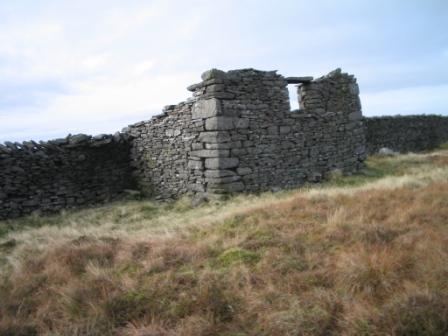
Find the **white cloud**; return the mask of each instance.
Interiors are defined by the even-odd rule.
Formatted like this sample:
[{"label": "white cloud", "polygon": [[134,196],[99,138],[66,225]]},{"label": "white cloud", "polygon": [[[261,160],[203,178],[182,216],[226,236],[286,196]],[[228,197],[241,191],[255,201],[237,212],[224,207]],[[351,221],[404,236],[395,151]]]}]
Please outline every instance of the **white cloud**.
[{"label": "white cloud", "polygon": [[132,75],[137,77],[142,76],[149,72],[149,71],[154,69],[154,68],[157,63],[156,61],[151,61],[147,60],[139,63],[134,66],[133,67]]},{"label": "white cloud", "polygon": [[105,53],[101,53],[101,54],[92,55],[88,56],[84,59],[81,62],[81,66],[85,68],[87,72],[94,72],[102,69],[106,67],[108,64],[110,60],[110,56]]},{"label": "white cloud", "polygon": [[[163,106],[180,102],[171,100],[172,96],[178,96],[186,99],[189,93],[184,87],[180,89],[179,83],[191,83],[196,74],[180,73],[155,76],[124,77],[112,79],[107,77],[76,83],[71,89],[71,93],[55,95],[49,104],[43,109],[26,110],[22,112],[9,113],[0,115],[0,123],[11,135],[18,134],[27,139],[32,138],[32,131],[36,129],[53,135],[58,132],[58,136],[62,136],[66,133],[104,133],[115,132],[130,123],[139,121],[143,119],[150,119],[151,115],[161,113]],[[2,133],[0,140],[9,140]],[[62,132],[56,130],[61,129],[60,125],[64,125]]]},{"label": "white cloud", "polygon": [[[190,95],[185,87],[200,79],[197,72],[175,68],[178,57],[182,57],[182,52],[166,55],[165,43],[180,36],[186,40],[193,39],[198,25],[197,17],[191,22],[187,16],[176,18],[177,24],[167,23],[168,29],[162,34],[156,30],[169,15],[172,6],[156,1],[150,5],[122,7],[116,7],[104,11],[100,17],[95,17],[84,26],[77,27],[69,17],[56,20],[50,17],[40,17],[23,24],[14,23],[0,32],[0,59],[4,59],[7,65],[0,70],[0,84],[14,81],[32,88],[35,97],[42,98],[40,82],[49,80],[64,83],[64,92],[45,93],[45,105],[15,106],[3,106],[0,112],[0,141],[12,139],[30,139],[35,134],[42,138],[51,138],[56,134],[62,136],[69,132],[83,132],[87,133],[114,132],[132,122],[150,118],[152,114],[160,113],[163,106],[184,100]],[[78,32],[74,28],[83,30]]]}]

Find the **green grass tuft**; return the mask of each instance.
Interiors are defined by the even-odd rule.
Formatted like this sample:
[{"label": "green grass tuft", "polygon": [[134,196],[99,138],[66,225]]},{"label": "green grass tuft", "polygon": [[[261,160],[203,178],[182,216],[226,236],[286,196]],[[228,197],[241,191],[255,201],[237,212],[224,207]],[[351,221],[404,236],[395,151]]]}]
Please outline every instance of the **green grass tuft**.
[{"label": "green grass tuft", "polygon": [[448,150],[448,142],[444,142],[446,143],[441,144],[438,149],[443,150]]},{"label": "green grass tuft", "polygon": [[235,247],[226,250],[219,255],[217,259],[220,265],[226,267],[231,265],[235,263],[242,263],[253,264],[259,261],[261,257],[259,253],[253,252],[241,248]]}]

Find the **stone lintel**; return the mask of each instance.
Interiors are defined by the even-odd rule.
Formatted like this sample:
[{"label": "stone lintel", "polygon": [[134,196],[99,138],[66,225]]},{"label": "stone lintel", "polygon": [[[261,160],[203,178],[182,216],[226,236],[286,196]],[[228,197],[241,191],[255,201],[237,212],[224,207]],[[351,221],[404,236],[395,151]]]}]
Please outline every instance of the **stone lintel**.
[{"label": "stone lintel", "polygon": [[313,79],[313,77],[311,76],[304,76],[302,77],[286,77],[286,80],[288,84],[302,84],[311,82]]}]

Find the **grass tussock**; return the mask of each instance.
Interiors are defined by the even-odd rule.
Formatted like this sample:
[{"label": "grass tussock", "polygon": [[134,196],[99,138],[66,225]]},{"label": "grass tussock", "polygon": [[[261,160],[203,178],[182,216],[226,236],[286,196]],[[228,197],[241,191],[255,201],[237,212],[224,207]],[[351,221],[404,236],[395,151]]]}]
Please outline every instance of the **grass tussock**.
[{"label": "grass tussock", "polygon": [[448,335],[448,153],[440,152],[384,158],[371,158],[365,171],[355,176],[336,176],[324,185],[275,194],[244,196],[191,208],[185,200],[170,205],[160,205],[144,201],[135,201],[43,218],[34,217],[0,223],[5,227],[0,243],[0,335],[48,335],[211,336],[288,335]]}]

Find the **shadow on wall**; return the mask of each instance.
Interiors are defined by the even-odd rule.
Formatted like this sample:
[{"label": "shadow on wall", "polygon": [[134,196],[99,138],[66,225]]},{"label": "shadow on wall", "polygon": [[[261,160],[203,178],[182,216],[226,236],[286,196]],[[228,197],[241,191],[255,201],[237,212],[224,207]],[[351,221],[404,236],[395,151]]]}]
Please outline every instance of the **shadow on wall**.
[{"label": "shadow on wall", "polygon": [[367,118],[364,119],[365,127],[367,150],[370,155],[376,153],[382,148],[388,148],[402,153],[409,152],[415,152],[433,149],[448,141],[448,117],[433,115],[415,115],[413,116],[391,116]]},{"label": "shadow on wall", "polygon": [[81,134],[51,141],[37,143],[32,141],[28,142],[0,145],[0,219],[15,217],[29,214],[37,210],[44,213],[56,211],[65,208],[75,208],[108,201],[116,198],[126,189],[134,186],[129,159],[130,149],[130,138],[125,134],[118,133],[114,135],[101,135],[94,137]]}]

